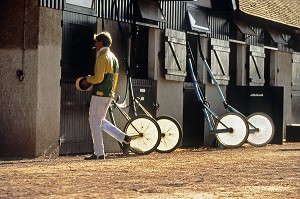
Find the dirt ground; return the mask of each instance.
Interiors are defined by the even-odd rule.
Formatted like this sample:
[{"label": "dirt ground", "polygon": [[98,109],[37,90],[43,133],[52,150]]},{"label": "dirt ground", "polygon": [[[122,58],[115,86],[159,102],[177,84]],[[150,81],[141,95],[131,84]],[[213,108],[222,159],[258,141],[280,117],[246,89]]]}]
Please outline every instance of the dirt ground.
[{"label": "dirt ground", "polygon": [[41,157],[33,159],[11,160],[0,160],[0,198],[112,198],[136,198],[140,199],[149,198],[185,198],[189,199],[200,198],[285,198],[300,198],[300,143],[285,143],[281,145],[270,145],[258,148],[246,145],[237,149],[208,149],[204,148],[194,149],[180,149],[168,154],[153,153],[149,155],[139,156],[132,154],[127,158],[119,154],[109,154],[106,160],[97,160],[89,161],[83,160],[84,156]]}]

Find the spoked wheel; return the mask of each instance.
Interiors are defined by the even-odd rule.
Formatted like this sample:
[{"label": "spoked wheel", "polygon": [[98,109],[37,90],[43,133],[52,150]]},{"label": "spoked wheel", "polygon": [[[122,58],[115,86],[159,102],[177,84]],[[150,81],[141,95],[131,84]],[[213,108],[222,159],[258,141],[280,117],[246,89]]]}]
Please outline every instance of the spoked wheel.
[{"label": "spoked wheel", "polygon": [[219,142],[225,147],[230,148],[235,148],[239,147],[243,145],[247,139],[249,134],[249,129],[248,124],[245,118],[241,115],[237,113],[233,112],[229,112],[224,114],[219,117],[219,121],[216,122],[215,129],[219,130],[228,128],[231,130],[228,132],[224,132],[216,133],[216,137]]},{"label": "spoked wheel", "polygon": [[160,116],[156,118],[157,123],[158,123],[161,130],[161,139],[160,143],[157,148],[156,151],[162,153],[168,153],[174,151],[179,145],[182,139],[182,130],[180,124],[173,118],[169,116]]},{"label": "spoked wheel", "polygon": [[152,118],[148,116],[144,115],[139,115],[130,119],[126,124],[124,130],[124,132],[128,135],[132,137],[132,139],[130,143],[130,150],[134,153],[141,155],[146,154],[148,154],[152,152],[156,149],[160,142],[161,137],[161,133],[160,128],[157,122]]},{"label": "spoked wheel", "polygon": [[[260,112],[256,113],[254,113],[248,116],[249,128],[250,129],[249,135],[247,139],[248,143],[252,145],[252,146],[256,146],[258,147],[267,145],[273,138],[275,129],[274,126],[274,124],[270,116],[264,113]],[[257,128],[258,130],[259,131],[251,132],[252,131],[250,130],[254,128]]]}]

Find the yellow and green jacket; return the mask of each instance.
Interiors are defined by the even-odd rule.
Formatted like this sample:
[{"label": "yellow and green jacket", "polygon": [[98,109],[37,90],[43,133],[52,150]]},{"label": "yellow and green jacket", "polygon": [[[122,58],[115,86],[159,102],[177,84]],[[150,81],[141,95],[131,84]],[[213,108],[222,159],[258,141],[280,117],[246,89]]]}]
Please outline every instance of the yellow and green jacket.
[{"label": "yellow and green jacket", "polygon": [[94,95],[104,97],[114,97],[115,92],[118,79],[119,66],[118,61],[114,54],[111,52],[109,48],[104,48],[106,49],[101,49],[98,56],[97,55],[96,62],[94,68],[94,75],[88,76],[87,79],[88,82],[93,84],[92,95]]}]

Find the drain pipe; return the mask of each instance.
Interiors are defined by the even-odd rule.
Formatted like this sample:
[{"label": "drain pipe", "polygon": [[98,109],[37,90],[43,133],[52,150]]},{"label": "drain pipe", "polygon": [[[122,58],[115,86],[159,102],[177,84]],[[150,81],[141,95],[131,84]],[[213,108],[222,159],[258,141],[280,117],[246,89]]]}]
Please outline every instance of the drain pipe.
[{"label": "drain pipe", "polygon": [[24,70],[25,60],[25,53],[26,47],[25,49],[25,44],[26,40],[25,42],[26,35],[25,30],[26,32],[25,28],[26,24],[26,0],[24,0],[24,8],[23,12],[24,10],[23,21],[23,39],[22,37],[23,41],[22,54],[22,65],[20,70],[19,68],[16,72],[17,77],[18,76],[19,81],[23,81],[25,76]]}]

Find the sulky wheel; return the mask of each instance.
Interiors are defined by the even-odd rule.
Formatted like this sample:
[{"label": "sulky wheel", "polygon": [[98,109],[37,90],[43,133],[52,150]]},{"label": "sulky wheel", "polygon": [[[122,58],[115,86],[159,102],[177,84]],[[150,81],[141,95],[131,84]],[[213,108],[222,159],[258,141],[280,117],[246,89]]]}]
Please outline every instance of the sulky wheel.
[{"label": "sulky wheel", "polygon": [[168,153],[173,151],[178,147],[181,142],[182,138],[182,130],[180,124],[173,118],[169,116],[160,116],[156,118],[161,130],[161,139],[160,143],[157,148],[156,151],[162,153]]},{"label": "sulky wheel", "polygon": [[157,122],[152,118],[148,116],[144,115],[139,115],[132,118],[127,122],[125,126],[124,131],[127,135],[131,136],[132,139],[130,143],[130,150],[134,153],[141,155],[148,154],[156,150],[156,149],[160,142],[161,137],[161,133],[160,128]]},{"label": "sulky wheel", "polygon": [[[249,135],[247,139],[248,143],[252,145],[252,146],[256,146],[258,147],[267,145],[273,138],[274,134],[274,124],[270,116],[266,114],[261,112],[257,112],[252,114],[248,116],[249,129],[250,129]],[[257,128],[257,131],[250,131],[254,128]]]},{"label": "sulky wheel", "polygon": [[220,144],[227,148],[236,148],[242,146],[248,138],[249,132],[248,124],[245,118],[241,115],[237,113],[233,112],[229,112],[220,116],[218,121],[216,123],[215,128],[216,130],[229,128],[231,130],[227,132],[224,132],[216,133],[216,137]]}]

